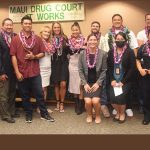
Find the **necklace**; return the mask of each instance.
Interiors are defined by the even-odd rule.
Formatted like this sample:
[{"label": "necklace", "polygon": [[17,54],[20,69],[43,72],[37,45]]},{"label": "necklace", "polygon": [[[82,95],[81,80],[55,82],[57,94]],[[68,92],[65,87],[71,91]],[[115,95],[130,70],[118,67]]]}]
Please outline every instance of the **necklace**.
[{"label": "necklace", "polygon": [[117,48],[115,44],[114,47],[114,51],[113,49],[114,55],[114,62],[115,64],[119,64],[121,62],[123,54],[125,51],[127,47],[127,45],[124,46],[122,51],[120,55],[118,55],[117,50]]},{"label": "necklace", "polygon": [[149,57],[150,57],[150,51],[149,42],[148,40],[145,44],[146,46],[146,50]]},{"label": "necklace", "polygon": [[86,49],[86,59],[88,67],[89,69],[90,67],[90,69],[95,67],[96,63],[97,56],[98,52],[98,48],[97,48],[95,53],[94,56],[94,60],[93,64],[90,64],[89,51],[89,49]]},{"label": "necklace", "polygon": [[98,41],[99,41],[101,37],[101,33],[99,31],[98,33],[94,33],[94,34],[96,37]]},{"label": "necklace", "polygon": [[2,29],[1,30],[2,35],[5,40],[6,43],[9,48],[10,46],[10,45],[13,33],[10,33],[10,35]]},{"label": "necklace", "polygon": [[51,43],[49,41],[49,43],[45,41],[47,40],[43,39],[42,40],[44,45],[46,49],[46,51],[48,54],[53,53],[53,49]]},{"label": "necklace", "polygon": [[72,51],[72,53],[76,53],[74,52],[78,53],[83,46],[84,44],[84,40],[85,40],[83,36],[80,34],[78,38],[76,38],[72,36],[71,35],[71,39],[70,37],[68,44],[69,42],[68,46],[70,46],[70,48]]},{"label": "necklace", "polygon": [[31,36],[32,40],[30,46],[26,41],[26,39],[24,33],[22,31],[19,33],[19,37],[21,41],[24,48],[28,50],[31,50],[35,45],[35,35],[33,31],[31,32]]},{"label": "necklace", "polygon": [[53,49],[54,53],[57,52],[58,56],[61,56],[62,54],[62,46],[63,40],[63,36],[59,37],[53,37],[52,40]]}]

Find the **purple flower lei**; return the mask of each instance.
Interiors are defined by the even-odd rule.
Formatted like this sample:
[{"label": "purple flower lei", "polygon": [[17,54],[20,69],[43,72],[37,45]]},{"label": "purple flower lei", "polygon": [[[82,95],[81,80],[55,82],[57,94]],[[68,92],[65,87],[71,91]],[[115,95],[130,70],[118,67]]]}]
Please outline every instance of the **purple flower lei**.
[{"label": "purple flower lei", "polygon": [[146,50],[149,57],[150,57],[150,51],[149,42],[148,40],[145,44],[146,46]]},{"label": "purple flower lei", "polygon": [[[78,38],[76,38],[72,36],[68,41],[68,46],[70,46],[70,50],[71,49],[73,53],[77,50],[81,50],[79,49],[82,48],[84,44],[84,40],[85,40],[83,36],[80,34]],[[79,48],[75,46],[78,44],[79,44]]]},{"label": "purple flower lei", "polygon": [[[3,37],[5,40],[8,47],[10,47],[10,42],[8,40],[9,36],[8,38],[9,35],[2,29],[0,31],[1,32]],[[11,32],[10,37],[12,37],[13,32],[12,34]]]},{"label": "purple flower lei", "polygon": [[89,49],[86,49],[86,59],[88,67],[89,68],[94,68],[96,64],[96,61],[98,53],[98,49],[97,47],[96,52],[94,56],[94,60],[93,64],[90,64],[89,53]]},{"label": "purple flower lei", "polygon": [[115,64],[119,64],[121,62],[123,54],[125,51],[127,47],[127,44],[124,46],[122,51],[121,54],[120,53],[118,60],[117,57],[117,48],[115,43],[114,45],[114,50],[113,48],[114,56],[114,62]]},{"label": "purple flower lei", "polygon": [[30,45],[28,44],[27,44],[25,36],[23,32],[21,32],[23,31],[19,32],[19,37],[21,41],[24,48],[30,50],[35,46],[35,35],[33,31],[31,32],[31,36],[32,40]]},{"label": "purple flower lei", "polygon": [[57,51],[56,50],[61,48],[62,46],[63,40],[63,36],[57,38],[59,38],[59,44],[57,46],[56,41],[56,37],[53,37],[52,40],[53,49],[56,49],[53,51]]},{"label": "purple flower lei", "polygon": [[148,38],[148,28],[149,27],[145,26],[145,33]]}]

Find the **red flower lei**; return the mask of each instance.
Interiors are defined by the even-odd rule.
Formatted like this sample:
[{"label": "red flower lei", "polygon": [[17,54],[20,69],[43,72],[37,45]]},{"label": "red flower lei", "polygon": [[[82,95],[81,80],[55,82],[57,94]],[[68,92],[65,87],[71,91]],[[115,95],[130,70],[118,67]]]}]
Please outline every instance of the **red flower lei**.
[{"label": "red flower lei", "polygon": [[43,39],[42,40],[44,45],[46,49],[46,51],[48,54],[53,53],[53,48],[50,42],[49,43],[45,41],[47,40]]},{"label": "red flower lei", "polygon": [[86,59],[88,67],[89,69],[90,67],[90,69],[95,67],[96,63],[97,56],[98,52],[98,48],[97,47],[96,52],[94,56],[94,60],[93,64],[90,64],[89,53],[89,49],[86,49]]},{"label": "red flower lei", "polygon": [[117,50],[116,44],[114,44],[114,50],[113,48],[114,56],[114,62],[115,64],[119,64],[121,62],[123,54],[127,48],[127,44],[124,46],[122,51],[120,55],[118,57],[120,58],[117,58],[117,54],[118,56],[117,52],[116,48]]},{"label": "red flower lei", "polygon": [[71,35],[71,39],[70,37],[68,44],[69,42],[68,46],[69,44],[71,51],[72,49],[73,54],[76,50],[79,50],[83,47],[85,38],[80,34],[78,38],[76,38],[72,36]]},{"label": "red flower lei", "polygon": [[31,32],[31,36],[32,40],[30,45],[28,44],[27,44],[25,36],[23,32],[21,32],[23,31],[19,32],[19,37],[21,41],[24,48],[28,50],[31,50],[35,45],[35,35],[33,31]]}]

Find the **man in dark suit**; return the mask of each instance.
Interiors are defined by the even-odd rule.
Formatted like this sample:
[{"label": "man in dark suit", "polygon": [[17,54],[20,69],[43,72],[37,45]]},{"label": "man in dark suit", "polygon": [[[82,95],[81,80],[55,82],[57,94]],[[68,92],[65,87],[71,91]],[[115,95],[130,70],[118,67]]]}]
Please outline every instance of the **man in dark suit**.
[{"label": "man in dark suit", "polygon": [[9,18],[7,18],[3,20],[2,24],[2,28],[0,32],[0,114],[2,118],[3,121],[5,121],[9,123],[13,123],[16,121],[12,118],[17,117],[19,117],[19,114],[16,114],[15,107],[15,103],[16,85],[16,80],[12,64],[11,60],[10,51],[10,45],[12,37],[16,35],[13,32],[13,21]]}]

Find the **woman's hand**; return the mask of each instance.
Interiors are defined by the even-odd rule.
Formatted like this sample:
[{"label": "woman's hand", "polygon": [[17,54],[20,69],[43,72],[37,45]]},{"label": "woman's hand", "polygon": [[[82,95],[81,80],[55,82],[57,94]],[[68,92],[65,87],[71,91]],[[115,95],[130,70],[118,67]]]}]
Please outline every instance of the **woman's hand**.
[{"label": "woman's hand", "polygon": [[95,92],[99,87],[100,86],[96,83],[92,85],[94,86],[91,87],[91,92]]},{"label": "woman's hand", "polygon": [[117,82],[115,81],[117,80],[113,80],[111,83],[111,86],[114,87],[115,87]]},{"label": "woman's hand", "polygon": [[122,87],[123,85],[122,81],[121,83],[120,81],[118,84],[119,87]]},{"label": "woman's hand", "polygon": [[141,75],[141,76],[145,76],[148,72],[148,70],[146,69],[140,69],[139,71]]},{"label": "woman's hand", "polygon": [[83,86],[85,87],[84,88],[87,93],[90,93],[91,89],[91,87],[87,84]]}]

